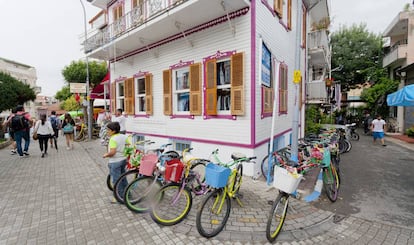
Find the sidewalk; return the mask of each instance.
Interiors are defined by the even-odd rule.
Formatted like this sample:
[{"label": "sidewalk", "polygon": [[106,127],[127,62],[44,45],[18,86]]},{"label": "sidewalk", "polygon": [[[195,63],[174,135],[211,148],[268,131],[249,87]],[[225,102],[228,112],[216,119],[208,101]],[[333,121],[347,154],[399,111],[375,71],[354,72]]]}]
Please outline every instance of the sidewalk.
[{"label": "sidewalk", "polygon": [[[192,210],[182,223],[169,227],[162,227],[153,222],[148,214],[135,214],[122,205],[110,203],[112,193],[107,189],[105,182],[108,170],[102,155],[105,149],[97,140],[89,142],[75,143],[75,148],[72,152],[65,149],[63,139],[60,139],[60,150],[49,149],[49,156],[41,158],[37,142],[30,144],[30,157],[21,159],[10,155],[7,148],[0,150],[0,245],[7,244],[268,244],[265,235],[267,216],[270,209],[268,202],[277,195],[277,190],[267,186],[263,180],[254,180],[248,177],[244,177],[242,189],[244,207],[239,207],[236,202],[232,202],[232,212],[225,228],[218,236],[212,239],[203,238],[198,233],[195,226],[195,215],[201,197],[194,197]],[[288,215],[284,227],[275,244],[383,244],[414,244],[414,229],[392,226],[352,217],[340,217],[331,212],[317,209],[308,203],[291,198]]]}]

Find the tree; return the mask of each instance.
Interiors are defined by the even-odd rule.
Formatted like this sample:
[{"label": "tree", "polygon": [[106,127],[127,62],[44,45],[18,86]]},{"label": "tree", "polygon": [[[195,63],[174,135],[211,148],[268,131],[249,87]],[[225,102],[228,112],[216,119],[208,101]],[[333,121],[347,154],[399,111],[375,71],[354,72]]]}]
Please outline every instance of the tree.
[{"label": "tree", "polygon": [[60,101],[64,101],[69,98],[71,97],[70,88],[67,84],[66,86],[65,86],[60,90],[56,93],[55,98]]},{"label": "tree", "polygon": [[341,71],[337,71],[332,73],[334,80],[340,83],[343,90],[346,91],[368,81],[376,81],[381,78],[383,73],[377,71],[382,69],[382,62],[383,53],[382,48],[382,40],[381,36],[368,32],[365,24],[356,25],[354,24],[349,28],[343,25],[338,32],[334,32],[331,37],[332,53],[332,68],[341,66],[343,67]]},{"label": "tree", "polygon": [[[68,84],[73,83],[71,82],[78,83],[86,83],[86,63],[82,61],[72,61],[69,66],[65,66],[63,70],[62,69],[62,74]],[[90,88],[92,88],[99,84],[105,76],[107,72],[107,67],[105,62],[93,61],[88,63],[89,75]]]},{"label": "tree", "polygon": [[9,74],[0,71],[0,112],[5,110],[9,110],[15,107],[20,104],[21,105],[28,101],[33,101],[36,99],[36,95],[33,89],[29,85],[22,82],[13,77]]}]

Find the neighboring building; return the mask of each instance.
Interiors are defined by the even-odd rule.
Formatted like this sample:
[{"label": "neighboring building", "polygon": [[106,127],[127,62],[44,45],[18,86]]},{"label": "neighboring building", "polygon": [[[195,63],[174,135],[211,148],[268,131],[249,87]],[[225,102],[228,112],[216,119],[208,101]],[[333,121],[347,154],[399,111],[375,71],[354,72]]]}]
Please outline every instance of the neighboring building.
[{"label": "neighboring building", "polygon": [[[383,67],[387,68],[390,79],[401,80],[399,88],[401,88],[409,84],[414,84],[414,33],[413,29],[414,23],[414,11],[410,11],[405,11],[401,12],[396,16],[385,30],[383,36],[389,38],[389,46],[385,47],[386,54],[383,59]],[[414,107],[403,107],[391,107],[391,117],[397,117],[398,127],[398,131],[404,133],[406,129],[414,125]]]},{"label": "neighboring building", "polygon": [[[34,67],[14,61],[6,59],[0,57],[0,71],[4,72],[9,74],[18,80],[24,83],[29,85],[30,87],[34,89],[36,94],[40,93],[40,87],[36,86],[37,75],[36,70]],[[24,104],[25,111],[31,113],[29,114],[34,115],[36,111],[35,105],[33,101],[29,101]],[[2,112],[2,114],[8,114],[11,112]]]},{"label": "neighboring building", "polygon": [[[326,5],[327,0],[300,0],[226,0],[222,1],[214,0],[159,0],[145,1],[87,0],[103,10],[90,22],[94,29],[89,32],[87,42],[82,42],[89,57],[108,61],[110,65],[110,99],[111,111],[121,107],[127,116],[127,131],[160,144],[171,142],[176,150],[192,147],[194,156],[207,157],[218,147],[223,160],[229,160],[232,152],[241,152],[249,156],[257,156],[257,164],[245,166],[245,174],[252,176],[260,172],[260,161],[267,153],[271,137],[274,137],[274,149],[286,146],[291,140],[295,98],[300,102],[299,130],[299,138],[304,136],[304,118],[305,86],[298,86],[299,94],[295,96],[294,70],[299,69],[305,82],[309,77],[306,45],[307,31],[310,27],[308,10],[322,2]],[[315,11],[311,19],[322,19],[327,13],[326,6],[321,17]],[[271,132],[273,119],[275,123],[275,132]],[[273,105],[273,97],[277,103]]]}]

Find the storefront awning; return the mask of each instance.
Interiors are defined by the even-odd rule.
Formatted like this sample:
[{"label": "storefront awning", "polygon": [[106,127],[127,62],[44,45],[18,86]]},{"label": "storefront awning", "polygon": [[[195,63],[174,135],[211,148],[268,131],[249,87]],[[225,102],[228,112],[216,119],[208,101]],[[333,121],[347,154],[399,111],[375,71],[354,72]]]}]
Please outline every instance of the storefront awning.
[{"label": "storefront awning", "polygon": [[[109,90],[107,85],[109,82],[110,77],[110,73],[108,72],[102,81],[97,85],[93,88],[90,94],[90,98],[93,99],[109,99]],[[107,86],[106,91],[105,90],[105,86]]]}]

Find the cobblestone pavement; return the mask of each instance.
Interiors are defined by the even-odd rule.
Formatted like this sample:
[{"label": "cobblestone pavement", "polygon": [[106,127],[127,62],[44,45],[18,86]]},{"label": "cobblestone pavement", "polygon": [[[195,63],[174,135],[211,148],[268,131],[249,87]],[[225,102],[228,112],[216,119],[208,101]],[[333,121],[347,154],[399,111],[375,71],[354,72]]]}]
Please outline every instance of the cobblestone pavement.
[{"label": "cobblestone pavement", "polygon": [[[105,183],[108,170],[105,161],[101,156],[105,150],[98,140],[87,142],[75,143],[75,150],[65,150],[63,139],[60,139],[61,150],[49,149],[49,153],[45,158],[41,158],[37,142],[32,142],[30,149],[31,156],[25,159],[10,155],[8,149],[0,149],[0,245],[5,244],[268,244],[265,235],[266,218],[270,208],[268,201],[275,197],[277,190],[269,187],[261,180],[252,180],[249,176],[243,179],[242,191],[244,207],[240,207],[237,202],[233,202],[229,220],[224,230],[217,236],[211,239],[204,238],[198,234],[195,225],[195,214],[201,197],[194,197],[192,210],[182,223],[169,227],[162,227],[153,222],[149,215],[132,213],[125,206],[110,203],[112,196]],[[392,226],[353,217],[340,217],[330,212],[317,209],[308,203],[291,198],[288,214],[284,227],[275,244],[414,244],[414,228]]]}]

